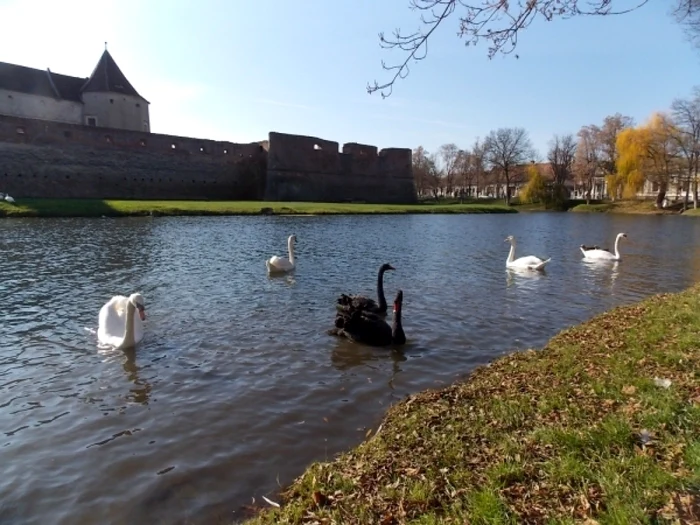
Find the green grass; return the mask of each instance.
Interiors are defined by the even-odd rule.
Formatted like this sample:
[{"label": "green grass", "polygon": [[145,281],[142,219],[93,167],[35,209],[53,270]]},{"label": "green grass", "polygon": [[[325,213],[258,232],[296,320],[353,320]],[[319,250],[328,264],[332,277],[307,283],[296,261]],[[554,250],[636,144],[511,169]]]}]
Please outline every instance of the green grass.
[{"label": "green grass", "polygon": [[517,213],[517,211],[501,204],[474,204],[418,204],[410,205],[292,202],[242,201],[177,201],[69,199],[18,199],[16,204],[0,203],[0,217],[95,217],[106,216],[183,215],[255,215],[264,213],[273,214],[382,214],[447,213]]},{"label": "green grass", "polygon": [[[602,212],[624,214],[670,215],[676,215],[680,213],[682,206],[680,203],[675,203],[667,209],[660,209],[656,208],[654,200],[624,200],[620,201],[591,204],[579,204],[570,209],[570,211],[579,212]],[[683,213],[684,215],[689,214],[690,216],[699,215],[696,213],[688,213],[691,209]]]},{"label": "green grass", "polygon": [[[281,502],[281,509],[266,507],[247,523],[375,523],[566,524],[583,523],[608,525],[674,523],[698,523],[700,519],[700,284],[680,294],[658,295],[633,306],[617,308],[558,334],[542,350],[513,353],[475,371],[468,379],[445,388],[418,393],[391,407],[378,431],[355,449],[327,462],[314,464],[280,494],[271,496]],[[655,384],[655,378],[671,380],[668,388]]]},{"label": "green grass", "polygon": [[684,212],[683,213],[684,216],[700,216],[700,208],[696,208],[698,209],[689,209]]}]

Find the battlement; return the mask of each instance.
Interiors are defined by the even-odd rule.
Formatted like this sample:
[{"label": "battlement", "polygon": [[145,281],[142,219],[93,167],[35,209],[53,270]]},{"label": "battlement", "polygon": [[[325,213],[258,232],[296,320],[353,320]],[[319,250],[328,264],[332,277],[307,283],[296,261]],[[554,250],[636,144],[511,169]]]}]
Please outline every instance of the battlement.
[{"label": "battlement", "polygon": [[378,149],[374,146],[356,143],[345,143],[340,152],[338,143],[316,137],[270,132],[268,140],[243,144],[145,132],[87,126],[0,115],[0,187],[17,197],[232,199],[339,202],[357,201],[370,202],[416,202],[412,170],[412,151],[404,148]]},{"label": "battlement", "polygon": [[145,132],[96,127],[0,115],[0,141],[21,144],[67,146],[73,144],[98,149],[115,149],[138,151],[181,156],[204,155],[219,159],[223,162],[236,162],[236,158],[240,158],[259,154],[264,148],[260,142],[243,144]]}]

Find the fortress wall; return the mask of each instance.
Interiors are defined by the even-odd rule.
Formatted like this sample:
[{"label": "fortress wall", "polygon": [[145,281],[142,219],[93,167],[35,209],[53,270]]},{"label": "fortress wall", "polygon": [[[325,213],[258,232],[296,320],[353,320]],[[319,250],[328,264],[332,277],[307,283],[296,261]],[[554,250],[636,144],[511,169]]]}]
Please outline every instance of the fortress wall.
[{"label": "fortress wall", "polygon": [[260,200],[265,191],[267,153],[260,143],[240,144],[142,132],[90,127],[11,117],[0,116],[0,190],[9,193],[15,197],[56,198],[147,199],[209,199]]},{"label": "fortress wall", "polygon": [[343,145],[343,153],[339,152],[338,143],[324,140],[316,137],[302,136],[271,132],[269,138],[268,163],[268,176],[265,195],[266,200],[293,201],[394,203],[411,203],[417,201],[412,170],[412,153],[410,149],[391,148],[379,151],[373,146],[351,143]]},{"label": "fortress wall", "polygon": [[353,143],[344,144],[340,153],[338,143],[315,137],[270,132],[268,141],[241,144],[143,132],[90,127],[14,117],[0,116],[0,190],[19,198],[179,199],[299,201],[389,203],[411,203],[417,201],[412,170],[412,153],[410,149],[390,148],[379,151],[375,146]]}]

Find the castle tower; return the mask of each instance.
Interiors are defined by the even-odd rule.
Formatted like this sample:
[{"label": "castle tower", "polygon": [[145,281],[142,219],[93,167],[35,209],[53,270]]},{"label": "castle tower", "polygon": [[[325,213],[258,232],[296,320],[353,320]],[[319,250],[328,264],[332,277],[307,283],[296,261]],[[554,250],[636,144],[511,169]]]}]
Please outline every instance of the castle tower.
[{"label": "castle tower", "polygon": [[89,126],[104,127],[150,132],[149,108],[149,102],[139,94],[129,82],[106,49],[91,75],[82,87],[81,92],[84,106],[83,115],[83,123]]}]

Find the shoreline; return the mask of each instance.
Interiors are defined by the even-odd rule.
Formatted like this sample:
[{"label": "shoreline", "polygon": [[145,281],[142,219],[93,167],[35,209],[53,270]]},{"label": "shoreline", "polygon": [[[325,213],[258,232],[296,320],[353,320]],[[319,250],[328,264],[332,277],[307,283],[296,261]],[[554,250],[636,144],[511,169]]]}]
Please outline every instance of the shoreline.
[{"label": "shoreline", "polygon": [[700,282],[679,293],[655,295],[632,305],[617,307],[580,324],[560,331],[540,350],[518,351],[497,359],[447,387],[422,391],[391,406],[375,433],[351,450],[330,461],[313,463],[279,494],[265,495],[282,505],[278,509],[263,503],[245,523],[251,525],[273,523],[547,523],[646,523],[661,519],[689,523],[700,518],[700,364]]},{"label": "shoreline", "polygon": [[429,214],[519,213],[516,208],[494,203],[443,204],[424,203],[418,204],[373,204],[297,202],[242,201],[124,200],[68,199],[18,199],[15,204],[0,202],[0,218],[15,218],[38,217],[52,218],[83,217],[132,217],[155,216],[195,216],[302,215],[306,216],[325,215]]}]

